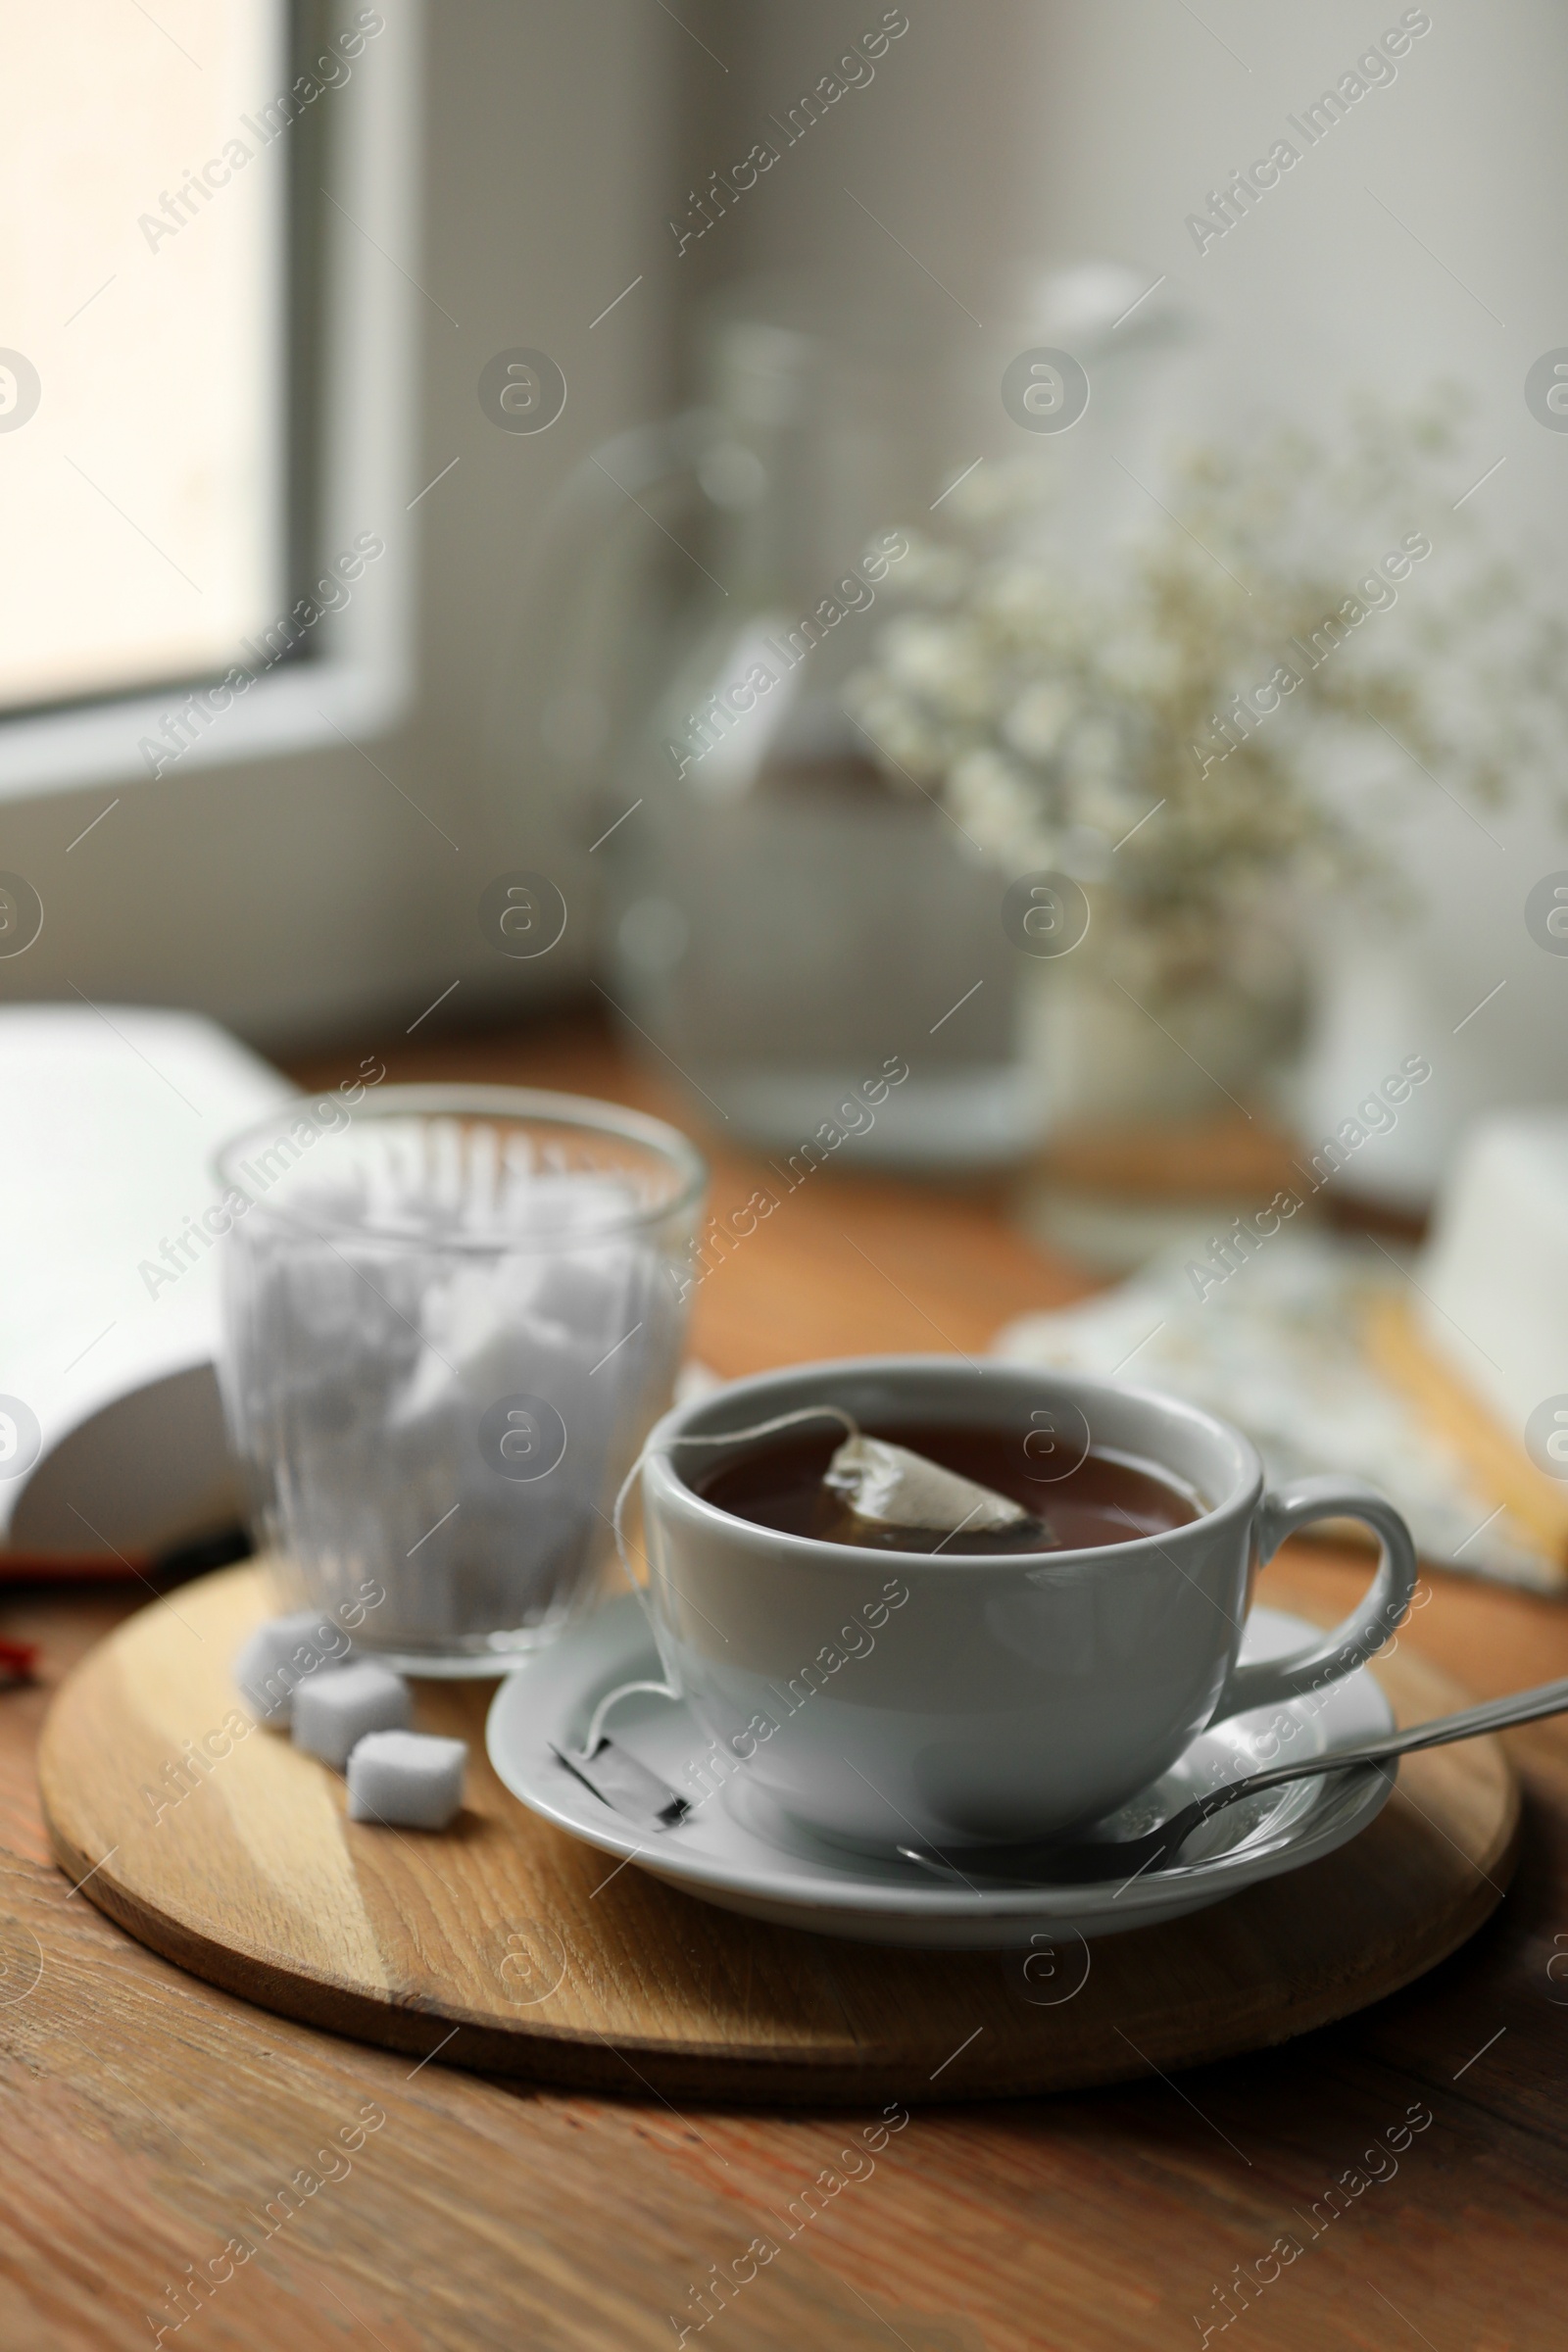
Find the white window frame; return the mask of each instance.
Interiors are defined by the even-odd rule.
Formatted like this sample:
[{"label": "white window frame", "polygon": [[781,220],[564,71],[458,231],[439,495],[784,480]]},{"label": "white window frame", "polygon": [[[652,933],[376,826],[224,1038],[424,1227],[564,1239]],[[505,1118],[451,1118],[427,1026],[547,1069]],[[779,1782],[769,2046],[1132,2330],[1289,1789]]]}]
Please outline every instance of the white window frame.
[{"label": "white window frame", "polygon": [[[418,349],[416,315],[420,188],[414,163],[422,151],[417,67],[422,50],[422,0],[397,0],[397,38],[374,42],[363,53],[351,87],[334,96],[333,204],[324,205],[324,271],[331,292],[319,329],[322,382],[314,559],[325,564],[367,530],[384,539],[386,553],[365,568],[347,605],[318,622],[310,660],[279,662],[190,741],[177,760],[181,775],[218,765],[339,746],[343,736],[383,735],[406,714],[415,685],[414,602],[418,485],[414,482]],[[0,803],[27,800],[88,784],[152,780],[152,765],[141,742],[162,735],[164,715],[180,710],[201,680],[0,720]]]}]

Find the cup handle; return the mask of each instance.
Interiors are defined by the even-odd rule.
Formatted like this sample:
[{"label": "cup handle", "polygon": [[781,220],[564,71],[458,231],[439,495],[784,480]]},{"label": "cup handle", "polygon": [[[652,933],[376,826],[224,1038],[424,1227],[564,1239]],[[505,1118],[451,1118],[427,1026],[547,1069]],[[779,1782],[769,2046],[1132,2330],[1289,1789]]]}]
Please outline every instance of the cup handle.
[{"label": "cup handle", "polygon": [[1287,1700],[1348,1674],[1371,1658],[1402,1622],[1415,1590],[1419,1568],[1411,1533],[1397,1510],[1371,1487],[1332,1477],[1303,1478],[1282,1494],[1264,1493],[1253,1523],[1259,1567],[1267,1563],[1288,1535],[1302,1526],[1328,1518],[1348,1517],[1362,1521],[1378,1537],[1381,1556],[1374,1581],[1360,1605],[1321,1641],[1290,1657],[1235,1666],[1225,1684],[1211,1722]]}]

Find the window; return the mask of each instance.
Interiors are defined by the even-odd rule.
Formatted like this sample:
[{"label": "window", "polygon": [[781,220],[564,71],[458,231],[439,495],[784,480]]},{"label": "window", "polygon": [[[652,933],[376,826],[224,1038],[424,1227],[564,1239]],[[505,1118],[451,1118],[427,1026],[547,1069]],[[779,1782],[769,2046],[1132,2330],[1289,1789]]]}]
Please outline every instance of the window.
[{"label": "window", "polygon": [[[161,768],[148,730],[237,669],[270,691],[225,704],[220,727],[204,703],[168,740],[196,763],[305,740],[330,725],[331,660],[367,648],[365,607],[389,603],[381,580],[349,626],[339,625],[353,589],[307,603],[320,567],[346,553],[357,525],[328,508],[353,487],[363,535],[394,506],[385,468],[401,436],[380,425],[360,434],[361,464],[333,467],[334,500],[325,500],[333,390],[351,356],[326,313],[329,288],[359,340],[395,329],[397,229],[377,210],[374,240],[361,229],[397,73],[377,74],[381,12],[308,0],[78,0],[67,8],[0,0],[7,94],[0,101],[0,207],[24,228],[0,251],[0,792]],[[274,690],[308,664],[316,709]],[[366,466],[382,472],[370,497]]]}]

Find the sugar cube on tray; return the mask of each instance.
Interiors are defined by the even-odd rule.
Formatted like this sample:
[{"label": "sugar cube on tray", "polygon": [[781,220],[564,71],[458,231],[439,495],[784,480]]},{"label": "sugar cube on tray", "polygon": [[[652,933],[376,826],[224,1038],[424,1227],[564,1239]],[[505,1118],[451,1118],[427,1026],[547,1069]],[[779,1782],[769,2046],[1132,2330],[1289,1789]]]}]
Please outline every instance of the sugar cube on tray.
[{"label": "sugar cube on tray", "polygon": [[372,1731],[358,1741],[347,1762],[348,1813],[356,1821],[438,1831],[447,1828],[462,1806],[466,1741],[401,1730]]},{"label": "sugar cube on tray", "polygon": [[368,1734],[407,1730],[411,1719],[411,1694],[401,1676],[373,1662],[364,1661],[323,1673],[300,1685],[293,1695],[293,1735],[296,1745],[340,1770],[344,1769],[356,1745]]},{"label": "sugar cube on tray", "polygon": [[369,1659],[343,1663],[351,1645],[339,1627],[317,1612],[307,1611],[270,1621],[250,1635],[232,1664],[235,1683],[260,1719],[279,1729],[291,1727],[296,1746],[347,1775],[349,1818],[367,1823],[439,1831],[448,1827],[462,1806],[467,1742],[411,1731],[412,1697],[404,1678]]},{"label": "sugar cube on tray", "polygon": [[345,1663],[353,1651],[350,1637],[331,1617],[318,1610],[303,1610],[268,1621],[249,1637],[233,1660],[232,1673],[236,1687],[259,1720],[285,1729],[291,1723],[294,1694],[306,1680]]}]

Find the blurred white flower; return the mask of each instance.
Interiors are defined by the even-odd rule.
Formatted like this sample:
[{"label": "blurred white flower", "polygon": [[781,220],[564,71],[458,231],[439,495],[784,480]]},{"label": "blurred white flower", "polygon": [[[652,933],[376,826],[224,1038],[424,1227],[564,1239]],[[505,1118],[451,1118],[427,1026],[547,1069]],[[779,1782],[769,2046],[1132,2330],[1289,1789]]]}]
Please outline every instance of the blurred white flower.
[{"label": "blurred white flower", "polygon": [[1051,681],[1030,686],[1016,701],[1003,722],[1001,731],[1005,742],[1026,758],[1044,760],[1055,750],[1069,721],[1076,715],[1080,707],[1076,695],[1060,682]]},{"label": "blurred white flower", "polygon": [[888,674],[895,684],[933,700],[947,695],[969,662],[968,628],[915,613],[893,620],[883,634],[882,649]]},{"label": "blurred white flower", "polygon": [[1068,771],[1085,790],[1100,787],[1124,774],[1125,755],[1121,732],[1115,724],[1103,716],[1090,715],[1074,727],[1064,755]]},{"label": "blurred white flower", "polygon": [[[1479,797],[1501,799],[1512,776],[1535,766],[1544,782],[1568,719],[1568,621],[1526,592],[1518,577],[1456,567],[1445,598],[1434,574],[1396,621],[1371,617],[1222,758],[1219,713],[1236,693],[1252,694],[1348,594],[1385,527],[1403,529],[1441,489],[1445,424],[1367,410],[1330,451],[1289,433],[1243,450],[1193,450],[1174,471],[1168,507],[1139,536],[1104,545],[1092,565],[1054,519],[1059,465],[989,459],[940,508],[941,540],[914,531],[895,588],[907,609],[876,630],[871,664],[852,681],[846,701],[900,785],[900,768],[941,793],[963,830],[1005,864],[1054,865],[1105,884],[1111,935],[1132,950],[1166,927],[1186,957],[1196,942],[1222,941],[1237,911],[1287,873],[1376,871],[1373,776],[1349,803],[1326,789],[1353,732],[1385,773],[1392,736]],[[1115,847],[1159,808],[1119,857]]]},{"label": "blurred white flower", "polygon": [[862,673],[846,687],[846,706],[868,743],[890,772],[890,781],[897,787],[906,787],[906,776],[921,778],[940,775],[946,764],[946,747],[942,735],[911,701],[888,692],[875,673]]},{"label": "blurred white flower", "polygon": [[1038,822],[1038,801],[1031,783],[1010,763],[992,751],[981,748],[959,759],[949,779],[949,797],[957,822],[977,837],[983,846],[1004,852],[1025,837]]},{"label": "blurred white flower", "polygon": [[1102,650],[1101,667],[1109,687],[1133,698],[1161,697],[1172,693],[1182,678],[1182,664],[1179,648],[1144,629],[1134,629],[1112,637]]},{"label": "blurred white flower", "polygon": [[1044,642],[1055,644],[1063,654],[1075,647],[1081,620],[1083,599],[1075,599],[1062,574],[1038,564],[1013,562],[995,565],[976,581],[976,610],[983,618],[993,619],[1017,632],[1029,631]]},{"label": "blurred white flower", "polygon": [[1084,784],[1073,796],[1074,809],[1084,824],[1117,841],[1152,804],[1147,787],[1134,784],[1128,779],[1106,777]]},{"label": "blurred white flower", "polygon": [[1094,882],[1105,879],[1110,869],[1112,844],[1103,831],[1091,824],[1077,822],[1068,827],[1060,839],[1059,859],[1063,870],[1081,882]]}]

